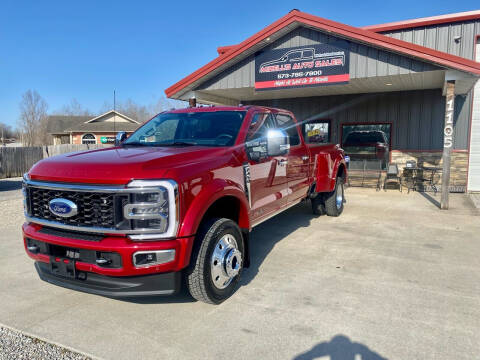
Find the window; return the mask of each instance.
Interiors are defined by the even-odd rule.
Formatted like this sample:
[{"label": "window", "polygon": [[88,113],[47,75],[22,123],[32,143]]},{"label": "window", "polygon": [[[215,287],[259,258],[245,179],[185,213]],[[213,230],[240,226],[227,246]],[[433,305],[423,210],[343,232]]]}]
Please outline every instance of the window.
[{"label": "window", "polygon": [[123,145],[142,146],[166,146],[179,145],[186,146],[190,145],[213,146],[232,146],[236,139],[246,112],[242,111],[207,111],[203,112],[176,112],[160,114],[141,127],[124,142]]},{"label": "window", "polygon": [[275,123],[271,114],[258,113],[253,116],[248,133],[247,137],[247,141],[257,140],[261,138],[266,136],[267,130],[275,127]]},{"label": "window", "polygon": [[374,124],[342,124],[342,146],[351,161],[380,161],[383,169],[386,169],[390,156],[390,148],[391,124],[385,123],[378,123]]},{"label": "window", "polygon": [[289,141],[291,146],[299,145],[300,143],[300,139],[297,128],[296,124],[292,118],[290,116],[282,114],[278,114],[276,117],[278,127],[286,131],[289,137]]},{"label": "window", "polygon": [[330,121],[326,120],[315,120],[304,124],[303,129],[304,127],[304,139],[307,144],[324,144],[330,142]]},{"label": "window", "polygon": [[96,137],[92,134],[86,134],[82,136],[82,144],[96,144]]}]

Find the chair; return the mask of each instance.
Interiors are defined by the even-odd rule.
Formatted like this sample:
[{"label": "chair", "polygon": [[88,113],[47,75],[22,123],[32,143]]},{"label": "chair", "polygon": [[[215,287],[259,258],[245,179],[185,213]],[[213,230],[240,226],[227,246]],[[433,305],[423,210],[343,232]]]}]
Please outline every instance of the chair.
[{"label": "chair", "polygon": [[402,180],[400,176],[399,177],[399,172],[398,165],[396,164],[389,164],[383,186],[385,192],[386,190],[386,186],[387,184],[392,183],[398,184],[400,192],[402,192]]}]

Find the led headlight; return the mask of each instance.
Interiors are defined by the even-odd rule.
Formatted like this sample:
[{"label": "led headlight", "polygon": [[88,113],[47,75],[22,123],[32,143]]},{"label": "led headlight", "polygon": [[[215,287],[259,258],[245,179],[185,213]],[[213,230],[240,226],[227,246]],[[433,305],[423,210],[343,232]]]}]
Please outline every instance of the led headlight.
[{"label": "led headlight", "polygon": [[133,239],[143,240],[159,238],[171,237],[175,236],[178,225],[178,187],[175,181],[169,180],[135,180],[128,183],[128,188],[135,188],[135,192],[131,196],[130,203],[126,204],[123,209],[124,218],[131,221],[133,230],[158,230],[158,234],[129,236]]}]

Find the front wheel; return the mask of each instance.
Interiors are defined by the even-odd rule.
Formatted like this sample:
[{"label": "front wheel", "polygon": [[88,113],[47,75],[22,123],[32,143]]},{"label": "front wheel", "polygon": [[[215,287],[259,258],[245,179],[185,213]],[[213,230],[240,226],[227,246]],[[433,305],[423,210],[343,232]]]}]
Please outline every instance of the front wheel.
[{"label": "front wheel", "polygon": [[337,217],[343,212],[344,204],[344,186],[343,179],[339,176],[336,180],[335,189],[331,192],[326,195],[325,202],[325,209],[328,216],[332,216]]},{"label": "front wheel", "polygon": [[217,218],[206,222],[196,238],[190,266],[187,270],[187,285],[190,293],[197,300],[212,304],[218,304],[222,302],[232,295],[238,284],[243,267],[244,249],[242,234],[237,224],[230,219],[222,218]]}]

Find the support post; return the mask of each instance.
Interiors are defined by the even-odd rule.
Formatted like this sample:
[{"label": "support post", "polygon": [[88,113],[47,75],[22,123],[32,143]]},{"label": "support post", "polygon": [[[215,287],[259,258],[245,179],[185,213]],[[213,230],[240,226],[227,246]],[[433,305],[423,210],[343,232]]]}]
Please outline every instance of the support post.
[{"label": "support post", "polygon": [[441,191],[441,209],[446,210],[449,208],[449,187],[450,179],[451,157],[452,150],[454,143],[454,131],[455,127],[454,122],[454,113],[455,91],[455,80],[448,80],[445,85],[445,96],[446,96],[444,132],[444,142],[442,159],[443,161],[442,180]]}]

